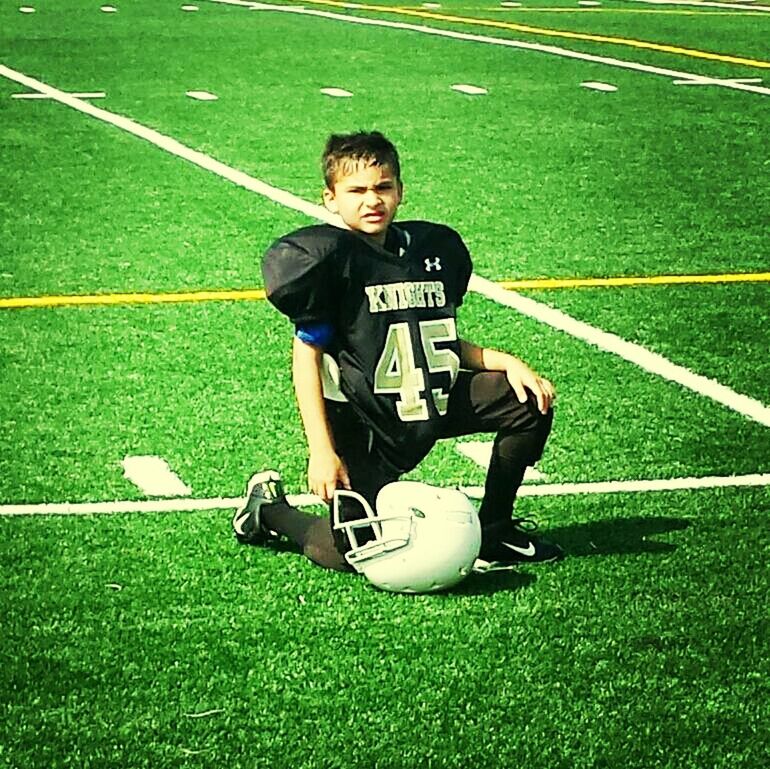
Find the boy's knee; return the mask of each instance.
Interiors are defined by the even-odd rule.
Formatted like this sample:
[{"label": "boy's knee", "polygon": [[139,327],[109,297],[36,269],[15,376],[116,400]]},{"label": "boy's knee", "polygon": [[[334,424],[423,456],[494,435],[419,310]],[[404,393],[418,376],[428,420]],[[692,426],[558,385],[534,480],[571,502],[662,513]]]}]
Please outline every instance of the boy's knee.
[{"label": "boy's knee", "polygon": [[551,431],[553,422],[554,414],[553,408],[549,408],[545,415],[537,409],[537,415],[536,430],[538,434],[542,435],[544,440],[548,437]]},{"label": "boy's knee", "polygon": [[521,421],[500,429],[497,438],[498,451],[504,456],[510,459],[516,459],[518,465],[533,465],[541,458],[552,427],[553,412],[550,408],[547,413],[543,415],[535,406],[528,409],[528,414],[523,425]]},{"label": "boy's knee", "polygon": [[507,427],[546,436],[550,433],[554,415],[553,409],[549,408],[544,415],[538,407],[536,396],[528,392],[528,397],[524,404],[520,402],[512,388],[508,397],[508,414]]},{"label": "boy's knee", "polygon": [[529,437],[528,446],[528,458],[531,465],[537,462],[542,456],[546,443],[551,431],[553,420],[553,409],[550,409],[544,414],[535,407],[535,412],[532,429],[527,433]]}]

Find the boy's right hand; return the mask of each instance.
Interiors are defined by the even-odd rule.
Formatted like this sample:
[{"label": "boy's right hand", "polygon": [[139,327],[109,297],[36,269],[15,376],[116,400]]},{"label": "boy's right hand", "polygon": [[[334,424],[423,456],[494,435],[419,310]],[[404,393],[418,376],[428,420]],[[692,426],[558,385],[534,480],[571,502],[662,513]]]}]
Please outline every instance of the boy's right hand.
[{"label": "boy's right hand", "polygon": [[308,466],[308,482],[310,491],[323,499],[327,504],[332,498],[335,490],[340,486],[349,490],[351,487],[347,469],[344,462],[334,451],[311,453]]}]

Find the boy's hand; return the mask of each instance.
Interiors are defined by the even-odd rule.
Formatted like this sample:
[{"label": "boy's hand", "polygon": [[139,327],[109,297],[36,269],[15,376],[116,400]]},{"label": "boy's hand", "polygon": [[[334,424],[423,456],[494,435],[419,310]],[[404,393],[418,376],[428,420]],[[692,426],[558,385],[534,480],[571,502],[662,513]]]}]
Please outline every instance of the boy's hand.
[{"label": "boy's hand", "polygon": [[334,491],[340,486],[346,489],[351,488],[347,469],[343,461],[335,452],[311,453],[308,466],[308,483],[311,491],[328,503],[332,498]]},{"label": "boy's hand", "polygon": [[528,396],[526,390],[531,391],[535,395],[539,411],[544,414],[550,409],[555,398],[555,391],[551,382],[539,376],[523,362],[517,359],[513,359],[507,364],[505,373],[510,384],[521,403],[526,403]]},{"label": "boy's hand", "polygon": [[462,365],[472,370],[505,372],[508,381],[521,403],[526,403],[528,397],[527,390],[531,391],[537,401],[538,408],[544,415],[550,409],[555,399],[555,391],[551,382],[539,376],[522,361],[517,357],[501,351],[481,347],[464,339],[460,339],[461,361]]}]

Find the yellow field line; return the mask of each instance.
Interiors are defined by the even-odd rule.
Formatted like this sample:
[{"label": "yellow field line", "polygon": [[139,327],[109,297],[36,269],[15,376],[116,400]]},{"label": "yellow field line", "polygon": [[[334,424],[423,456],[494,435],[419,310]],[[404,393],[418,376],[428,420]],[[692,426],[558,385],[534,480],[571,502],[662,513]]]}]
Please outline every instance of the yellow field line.
[{"label": "yellow field line", "polygon": [[259,300],[265,299],[264,289],[236,289],[234,290],[212,290],[166,293],[126,293],[83,295],[64,295],[0,298],[0,309],[18,309],[23,308],[96,305],[100,306],[111,305],[177,303],[192,302]]},{"label": "yellow field line", "polygon": [[696,275],[625,276],[602,278],[587,278],[543,279],[498,281],[499,285],[507,290],[581,288],[586,287],[619,287],[653,285],[712,284],[725,283],[770,282],[770,272],[760,273]]},{"label": "yellow field line", "polygon": [[[264,289],[229,289],[164,293],[125,293],[82,295],[60,295],[0,298],[0,309],[45,308],[68,306],[102,306],[136,304],[192,303],[210,301],[224,301],[265,300]],[[696,275],[627,276],[603,278],[555,278],[497,281],[500,286],[509,290],[537,290],[594,287],[623,287],[630,286],[770,282],[770,272],[759,273]]]},{"label": "yellow field line", "polygon": [[308,4],[414,17],[478,26],[495,28],[546,36],[620,45],[734,64],[770,69],[770,62],[766,61],[709,52],[693,49],[626,38],[558,30],[489,19],[476,18],[398,7],[392,7],[346,2],[339,0],[303,0],[303,4]]},{"label": "yellow field line", "polygon": [[765,12],[746,10],[742,11],[730,10],[683,10],[620,8],[568,8],[564,7],[552,8],[537,8],[533,7],[521,8],[504,8],[469,8],[463,10],[475,10],[487,12],[516,14],[521,12],[528,13],[534,12],[538,13],[595,14],[627,14],[709,16],[766,16]]}]

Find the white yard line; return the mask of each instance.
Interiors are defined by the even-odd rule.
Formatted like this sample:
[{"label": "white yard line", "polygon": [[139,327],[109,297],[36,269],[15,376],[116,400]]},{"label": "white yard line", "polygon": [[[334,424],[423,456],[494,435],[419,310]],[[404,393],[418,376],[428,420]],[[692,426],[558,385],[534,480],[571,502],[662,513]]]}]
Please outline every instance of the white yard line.
[{"label": "white yard line", "polygon": [[739,476],[718,476],[665,479],[549,484],[521,486],[517,496],[557,496],[583,494],[631,493],[665,491],[692,490],[738,487],[770,487],[770,473]]},{"label": "white yard line", "polygon": [[170,467],[166,459],[153,455],[143,455],[139,456],[126,456],[122,461],[124,476],[146,494],[150,496],[168,497],[175,496],[188,496],[192,493],[190,488]]},{"label": "white yard line", "polygon": [[528,42],[506,38],[481,35],[404,22],[397,22],[360,16],[354,16],[296,6],[278,6],[241,0],[208,0],[208,2],[244,7],[257,11],[287,13],[328,19],[345,23],[402,30],[457,40],[522,49],[579,60],[650,74],[658,75],[680,80],[691,79],[706,82],[712,85],[764,95],[770,95],[770,88],[726,79],[716,78],[609,57],[594,55],[557,46]]},{"label": "white yard line", "polygon": [[[713,85],[708,79],[687,79],[683,80],[674,80],[673,85],[694,85],[698,86],[707,85]],[[731,82],[738,83],[761,83],[763,78],[730,78]]]},{"label": "white yard line", "polygon": [[[48,99],[52,98],[48,94],[40,93],[18,93],[16,94],[11,94],[11,98],[20,99],[30,99],[34,100],[41,99]],[[82,93],[70,93],[70,95],[80,99],[101,98],[106,98],[106,92],[84,92]]]},{"label": "white yard line", "polygon": [[337,223],[337,219],[328,212],[322,206],[310,203],[290,193],[262,182],[242,172],[238,171],[155,130],[142,125],[130,119],[91,104],[68,93],[62,91],[4,65],[0,65],[0,75],[39,93],[44,94],[56,101],[143,139],[164,150],[275,202],[321,220]]},{"label": "white yard line", "polygon": [[[738,476],[718,476],[628,481],[617,481],[524,485],[518,492],[518,497],[622,493],[629,493],[745,487],[770,487],[770,473]],[[234,509],[240,507],[244,500],[240,497],[230,498],[223,497],[194,499],[186,498],[106,502],[0,505],[0,516],[121,514],[130,513],[194,512],[207,510]],[[305,506],[322,503],[320,499],[311,494],[287,495],[289,503],[296,506]]]},{"label": "white yard line", "polygon": [[[694,373],[641,346],[599,329],[539,302],[501,288],[495,284],[474,274],[471,281],[471,289],[493,300],[614,354],[644,369],[683,386],[711,399],[766,426],[770,426],[770,408],[715,381]],[[135,135],[171,153],[275,202],[319,220],[338,225],[341,221],[322,206],[308,202],[291,193],[259,181],[173,139],[132,120],[93,105],[0,64],[0,75],[40,92],[49,94],[56,101]]]},{"label": "white yard line", "polygon": [[[39,515],[53,514],[60,515],[77,515],[168,512],[190,512],[219,509],[236,509],[244,503],[244,497],[227,498],[222,496],[213,498],[183,498],[144,500],[134,500],[103,502],[71,503],[14,504],[0,505],[0,516]],[[306,506],[314,504],[323,504],[319,497],[311,494],[287,495],[289,503],[296,506]]]},{"label": "white yard line", "polygon": [[741,10],[765,12],[770,12],[770,6],[750,4],[717,2],[712,2],[708,0],[628,0],[631,2],[658,5],[690,6],[701,7],[709,7],[736,10]]},{"label": "white yard line", "polygon": [[651,373],[656,374],[721,404],[765,426],[770,427],[770,409],[759,401],[738,393],[714,380],[695,373],[637,344],[583,322],[545,304],[505,289],[492,282],[474,274],[469,287],[488,298],[597,347],[620,357]]}]

